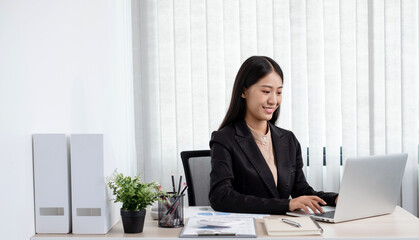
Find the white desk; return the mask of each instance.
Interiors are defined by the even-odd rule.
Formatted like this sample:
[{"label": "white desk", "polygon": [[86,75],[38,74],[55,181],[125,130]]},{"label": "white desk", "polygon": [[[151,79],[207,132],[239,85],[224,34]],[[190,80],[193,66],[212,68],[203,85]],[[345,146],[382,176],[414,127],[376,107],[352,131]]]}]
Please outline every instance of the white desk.
[{"label": "white desk", "polygon": [[[300,238],[319,239],[336,239],[340,238],[351,239],[385,239],[419,239],[419,219],[398,206],[392,214],[382,216],[352,221],[337,224],[325,223],[319,223],[324,230],[323,235],[319,236],[311,236],[277,237],[281,239],[296,239]],[[148,213],[143,233],[135,234],[124,234],[122,226],[120,222],[112,228],[108,234],[104,235],[84,235],[62,234],[36,234],[30,240],[103,240],[148,239],[177,239],[181,231],[181,228],[170,229],[157,227],[157,221],[151,219]],[[263,220],[259,219],[256,222],[258,238],[276,238],[272,236],[268,236],[263,225]],[[233,239],[231,238],[216,238],[219,239]]]}]

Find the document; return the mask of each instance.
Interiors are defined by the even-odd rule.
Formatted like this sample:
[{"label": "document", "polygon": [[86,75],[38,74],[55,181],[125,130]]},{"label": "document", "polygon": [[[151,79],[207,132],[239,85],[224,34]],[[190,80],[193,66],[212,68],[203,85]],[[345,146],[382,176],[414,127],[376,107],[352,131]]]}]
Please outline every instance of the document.
[{"label": "document", "polygon": [[275,236],[284,235],[322,235],[323,230],[317,222],[309,216],[305,216],[301,217],[290,217],[268,218],[264,218],[264,224],[267,231],[268,235],[277,235]]},{"label": "document", "polygon": [[257,214],[239,213],[223,212],[215,211],[209,206],[191,206],[184,209],[184,217],[186,218],[199,217],[203,217],[207,216],[209,217],[213,216],[224,217],[233,217],[235,218],[240,217],[238,218],[245,217],[249,217],[257,219],[261,219],[264,217],[271,216],[268,214]]},{"label": "document", "polygon": [[232,217],[225,218],[225,217],[215,217],[196,217],[190,218],[184,227],[179,237],[183,238],[206,237],[224,237],[241,238],[239,237],[248,238],[257,238],[255,223],[254,218],[246,217],[240,217],[236,218]]}]

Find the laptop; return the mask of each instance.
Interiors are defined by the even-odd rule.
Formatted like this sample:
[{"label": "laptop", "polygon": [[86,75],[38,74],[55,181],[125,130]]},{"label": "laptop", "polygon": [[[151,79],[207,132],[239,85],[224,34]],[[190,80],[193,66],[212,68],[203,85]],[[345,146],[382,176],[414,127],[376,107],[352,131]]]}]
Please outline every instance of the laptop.
[{"label": "laptop", "polygon": [[[340,188],[339,196],[337,204],[334,210],[330,207],[326,207],[330,210],[319,214],[310,214],[316,220],[335,223],[370,217],[392,213],[396,206],[400,195],[401,185],[406,164],[407,158],[407,154],[389,154],[387,155],[382,155],[354,158],[348,158],[346,162]],[[308,215],[302,211],[287,212],[287,215],[296,216]]]}]

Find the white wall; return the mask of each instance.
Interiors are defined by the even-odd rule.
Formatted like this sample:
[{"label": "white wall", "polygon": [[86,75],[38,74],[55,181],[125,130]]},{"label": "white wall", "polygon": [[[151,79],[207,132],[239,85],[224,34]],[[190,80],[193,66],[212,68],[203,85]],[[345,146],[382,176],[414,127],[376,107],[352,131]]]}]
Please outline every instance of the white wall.
[{"label": "white wall", "polygon": [[36,133],[105,133],[105,174],[110,174],[116,166],[120,171],[132,173],[136,170],[135,160],[133,111],[130,8],[130,2],[118,0],[70,0],[66,1],[48,0],[39,1],[21,0],[0,0],[0,231],[0,239],[28,239],[34,234],[33,183],[32,160],[32,143],[31,134]]}]

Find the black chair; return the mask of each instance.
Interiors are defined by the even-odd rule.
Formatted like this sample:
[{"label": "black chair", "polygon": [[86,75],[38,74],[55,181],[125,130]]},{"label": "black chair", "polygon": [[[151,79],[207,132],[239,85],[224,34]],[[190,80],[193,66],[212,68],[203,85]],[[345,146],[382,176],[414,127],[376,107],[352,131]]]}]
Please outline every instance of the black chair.
[{"label": "black chair", "polygon": [[210,204],[208,196],[210,188],[210,182],[211,160],[211,155],[210,150],[197,150],[193,151],[184,151],[180,153],[184,169],[185,174],[186,182],[188,186],[188,196],[189,206],[209,206]]}]

